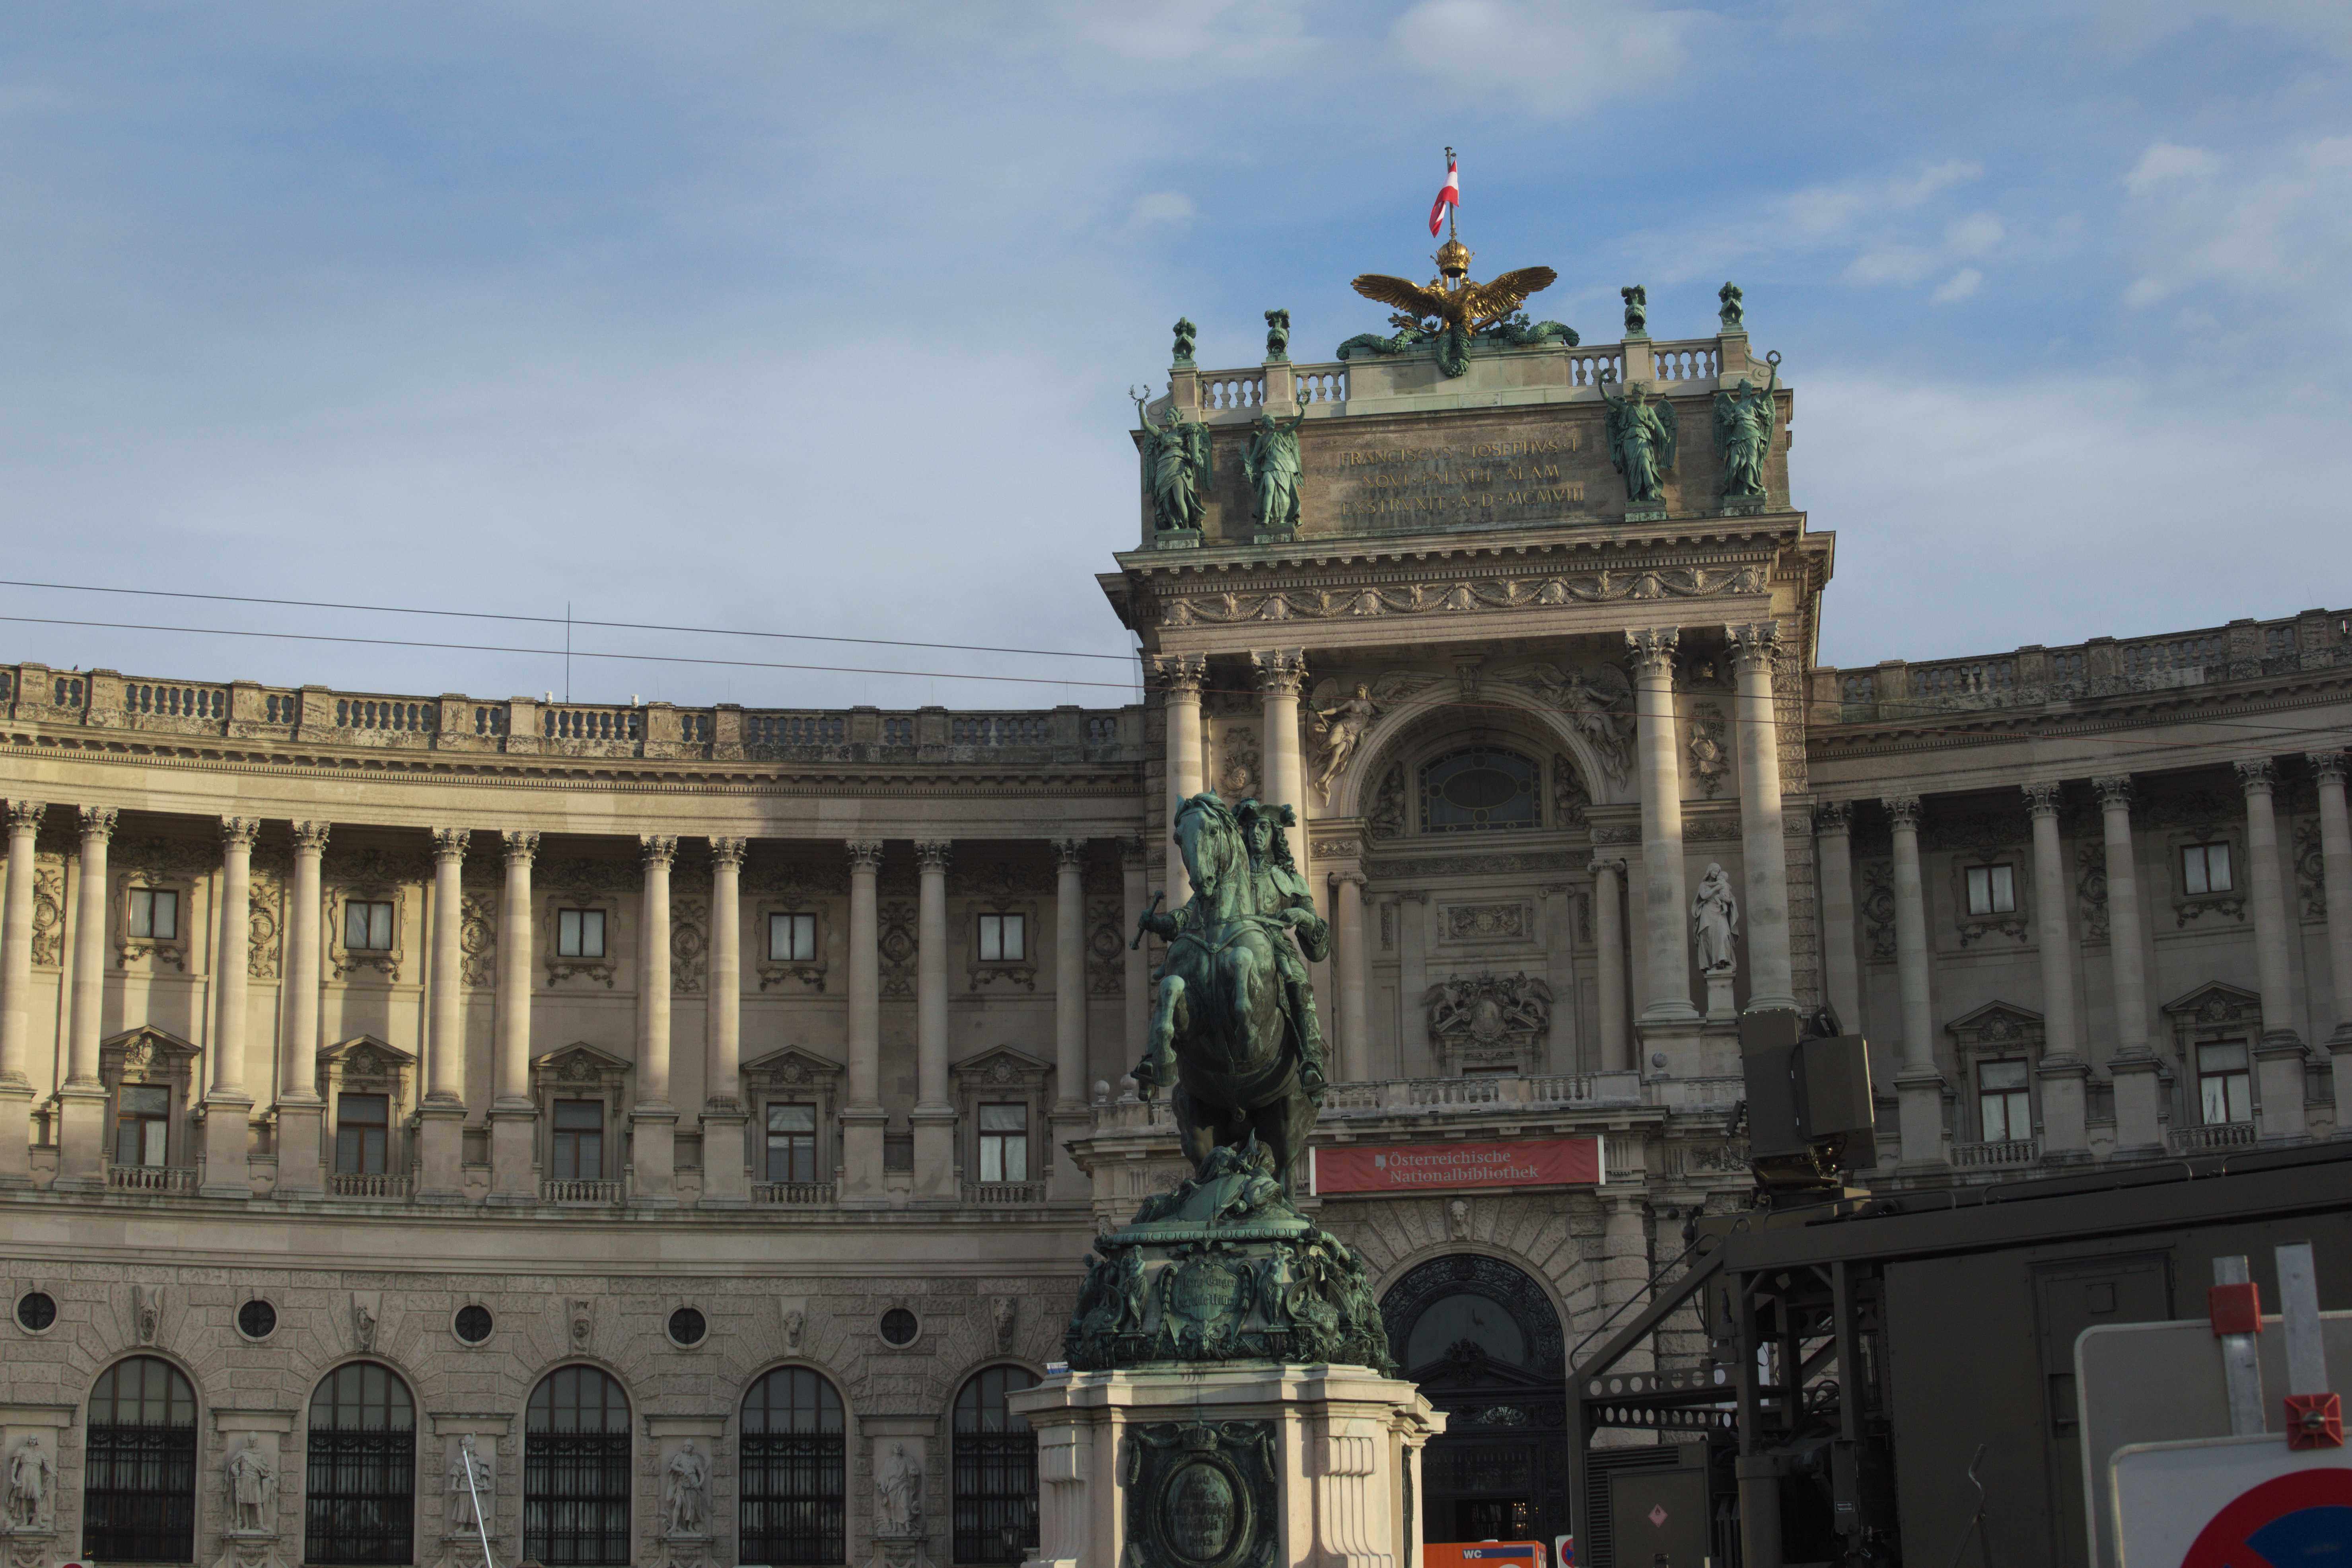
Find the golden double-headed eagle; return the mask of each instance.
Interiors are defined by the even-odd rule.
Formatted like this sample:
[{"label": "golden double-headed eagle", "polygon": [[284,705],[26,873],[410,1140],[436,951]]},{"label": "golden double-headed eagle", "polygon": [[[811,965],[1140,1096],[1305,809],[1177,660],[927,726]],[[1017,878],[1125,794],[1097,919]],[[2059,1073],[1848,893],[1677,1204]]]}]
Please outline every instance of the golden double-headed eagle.
[{"label": "golden double-headed eagle", "polygon": [[1463,374],[1472,335],[1511,318],[1530,296],[1553,284],[1558,275],[1551,268],[1535,267],[1512,270],[1483,284],[1467,279],[1473,252],[1452,234],[1434,256],[1440,275],[1424,287],[1390,275],[1364,274],[1353,279],[1352,288],[1361,296],[1396,308],[1391,322],[1402,331],[1436,339],[1440,366],[1448,376]]}]

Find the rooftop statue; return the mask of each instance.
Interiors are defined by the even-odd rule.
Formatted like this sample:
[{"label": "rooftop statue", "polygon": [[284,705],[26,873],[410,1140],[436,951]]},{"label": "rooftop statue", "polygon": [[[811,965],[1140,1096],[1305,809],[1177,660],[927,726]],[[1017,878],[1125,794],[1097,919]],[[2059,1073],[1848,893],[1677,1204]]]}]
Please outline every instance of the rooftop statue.
[{"label": "rooftop statue", "polygon": [[1360,296],[1399,308],[1390,321],[1399,333],[1390,340],[1365,333],[1341,345],[1338,356],[1345,361],[1357,348],[1378,353],[1396,353],[1426,343],[1435,343],[1439,368],[1451,378],[1466,373],[1469,349],[1475,337],[1518,347],[1543,342],[1577,342],[1570,329],[1554,321],[1528,325],[1519,309],[1530,296],[1550,286],[1558,278],[1553,268],[1539,267],[1516,269],[1483,284],[1470,281],[1467,275],[1473,253],[1451,233],[1433,258],[1441,275],[1423,287],[1389,275],[1367,274],[1357,277],[1351,285]]},{"label": "rooftop statue", "polygon": [[1195,363],[1194,353],[1197,339],[1197,327],[1188,319],[1180,317],[1173,328],[1172,363],[1177,366],[1190,366]]},{"label": "rooftop statue", "polygon": [[1717,450],[1722,461],[1722,492],[1726,498],[1764,496],[1764,469],[1776,420],[1775,393],[1779,358],[1777,353],[1767,357],[1770,369],[1765,387],[1759,389],[1744,376],[1734,390],[1717,390],[1714,403],[1714,426]]},{"label": "rooftop statue", "polygon": [[1646,288],[1643,285],[1634,285],[1620,289],[1624,304],[1623,326],[1626,338],[1646,337]]},{"label": "rooftop statue", "polygon": [[1147,414],[1144,400],[1131,390],[1142,431],[1141,452],[1144,494],[1154,509],[1156,525],[1160,530],[1199,529],[1203,515],[1212,459],[1210,437],[1205,426],[1186,420],[1171,404],[1157,424]]},{"label": "rooftop statue", "polygon": [[1265,318],[1267,323],[1266,359],[1270,362],[1286,362],[1291,326],[1289,311],[1285,308],[1265,311]]},{"label": "rooftop statue", "polygon": [[1255,493],[1257,531],[1263,534],[1296,531],[1300,520],[1301,507],[1299,487],[1302,471],[1298,432],[1307,414],[1302,403],[1297,415],[1286,420],[1277,418],[1270,409],[1261,411],[1241,456],[1244,475]]},{"label": "rooftop statue", "polygon": [[1745,331],[1743,292],[1735,282],[1727,280],[1718,291],[1720,329],[1727,332]]},{"label": "rooftop statue", "polygon": [[1676,418],[1670,401],[1648,394],[1637,384],[1627,395],[1611,396],[1610,388],[1614,375],[1602,372],[1600,388],[1606,405],[1606,437],[1612,463],[1624,479],[1629,502],[1653,502],[1662,500],[1661,475],[1672,470],[1675,460]]}]

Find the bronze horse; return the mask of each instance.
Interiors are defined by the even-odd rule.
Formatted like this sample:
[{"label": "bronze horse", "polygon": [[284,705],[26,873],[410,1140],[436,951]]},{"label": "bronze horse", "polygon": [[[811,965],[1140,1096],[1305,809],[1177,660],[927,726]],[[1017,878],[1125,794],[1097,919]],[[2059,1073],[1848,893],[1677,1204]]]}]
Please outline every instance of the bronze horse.
[{"label": "bronze horse", "polygon": [[1147,1053],[1133,1075],[1146,1100],[1157,1087],[1168,1087],[1182,1147],[1199,1171],[1216,1147],[1244,1144],[1253,1134],[1272,1157],[1274,1176],[1287,1183],[1294,1162],[1305,1154],[1318,1106],[1301,1084],[1273,944],[1295,941],[1289,922],[1259,912],[1255,879],[1240,825],[1218,796],[1203,794],[1189,797],[1178,810],[1174,837],[1195,890],[1178,918],[1163,964]]}]

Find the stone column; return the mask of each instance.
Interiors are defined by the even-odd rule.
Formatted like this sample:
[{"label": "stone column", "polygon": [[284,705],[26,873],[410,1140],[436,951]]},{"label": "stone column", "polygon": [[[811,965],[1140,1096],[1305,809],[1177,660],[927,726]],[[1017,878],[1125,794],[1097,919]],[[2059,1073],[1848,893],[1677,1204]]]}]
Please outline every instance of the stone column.
[{"label": "stone column", "polygon": [[914,1145],[916,1199],[940,1202],[960,1202],[956,1172],[956,1111],[949,1098],[948,1046],[948,979],[950,942],[947,919],[946,879],[951,847],[948,840],[915,844],[919,873],[917,977],[918,1025],[917,1038],[918,1100],[909,1116]]},{"label": "stone column", "polygon": [[2254,918],[2257,966],[2263,1014],[2263,1034],[2252,1051],[2262,1136],[2267,1140],[2298,1139],[2305,1135],[2305,1051],[2294,1026],[2289,956],[2290,925],[2283,888],[2273,795],[2274,774],[2270,758],[2240,760],[2235,765],[2244,789],[2247,815],[2248,900]]},{"label": "stone column", "polygon": [[2084,1055],[2074,971],[2074,947],[2068,918],[2073,894],[2059,830],[2060,784],[2053,782],[2021,785],[2032,820],[2038,943],[2044,1019],[2044,1051],[2036,1074],[2040,1089],[2043,1156],[2056,1163],[2088,1160],[2085,1094],[2089,1068]]},{"label": "stone column", "polygon": [[[1147,661],[1149,675],[1162,690],[1165,723],[1166,806],[1156,827],[1161,842],[1166,844],[1179,803],[1203,789],[1201,718],[1201,689],[1206,675],[1206,657],[1201,654],[1149,655]],[[1168,849],[1166,902],[1170,909],[1180,907],[1191,896],[1189,875],[1171,844]]]},{"label": "stone column", "polygon": [[1633,1067],[1633,1046],[1628,1028],[1628,1005],[1623,921],[1622,904],[1626,863],[1622,858],[1597,855],[1590,863],[1593,885],[1600,1070],[1607,1071],[1629,1070]]},{"label": "stone column", "polygon": [[[1148,873],[1143,843],[1139,838],[1120,838],[1119,843],[1124,898],[1124,933],[1129,942],[1122,958],[1123,1055],[1128,1065],[1140,1061],[1147,1043],[1151,1003],[1151,963],[1141,943],[1134,941],[1139,920],[1149,907]],[[1093,1089],[1089,1084],[1084,1096],[1091,1101]]]},{"label": "stone column", "polygon": [[[1641,1296],[1650,1272],[1647,1235],[1647,1200],[1643,1192],[1614,1190],[1613,1185],[1600,1197],[1604,1214],[1601,1273],[1598,1293],[1603,1321],[1616,1317],[1600,1341],[1611,1339],[1639,1313],[1640,1308],[1632,1304]],[[1654,1345],[1646,1342],[1630,1350],[1612,1372],[1648,1372],[1654,1367]]]},{"label": "stone column", "polygon": [[1862,1032],[1860,973],[1855,943],[1855,907],[1851,852],[1851,802],[1831,802],[1815,808],[1814,822],[1820,858],[1822,932],[1827,999],[1843,1029],[1854,1033]]},{"label": "stone column", "polygon": [[884,846],[879,840],[852,840],[845,845],[850,870],[848,953],[849,988],[847,1016],[848,1096],[841,1115],[843,1147],[843,1200],[878,1207],[884,1201],[884,1141],[887,1115],[879,1101],[878,927],[877,880]]},{"label": "stone column", "polygon": [[672,836],[641,835],[642,886],[637,972],[638,1005],[635,1102],[630,1114],[634,1152],[632,1204],[665,1207],[675,1205],[675,1136],[678,1112],[670,1100],[672,1032],[672,990],[670,876],[677,841]]},{"label": "stone column", "polygon": [[31,985],[36,847],[38,826],[47,808],[44,803],[17,800],[7,804],[8,850],[5,893],[0,893],[0,1188],[30,1186],[30,1081],[27,1071],[31,1032]]},{"label": "stone column", "polygon": [[536,1103],[530,1093],[530,1074],[535,934],[532,875],[541,836],[534,831],[503,831],[504,882],[500,900],[494,1043],[494,1098],[490,1114],[492,1178],[489,1202],[501,1205],[535,1204],[538,1195],[533,1163],[536,1131]]},{"label": "stone column", "polygon": [[1661,1026],[1675,1033],[1696,1033],[1679,1026],[1696,1025],[1701,1015],[1691,1000],[1689,979],[1691,964],[1687,938],[1688,901],[1685,868],[1674,667],[1679,631],[1667,627],[1626,632],[1636,691],[1649,994],[1640,1017],[1645,1037]]},{"label": "stone column", "polygon": [[2317,788],[2324,864],[2328,947],[2336,1023],[2328,1041],[2338,1110],[2336,1136],[2352,1138],[2352,824],[2347,822],[2345,752],[2339,750],[2307,753]]},{"label": "stone column", "polygon": [[1943,1165],[1946,1162],[1943,1142],[1942,1079],[1936,1064],[1934,1029],[1929,987],[1929,959],[1923,881],[1918,847],[1919,796],[1903,795],[1885,799],[1892,827],[1897,961],[1903,1028],[1903,1062],[1897,1079],[1902,1162],[1906,1165]]},{"label": "stone column", "polygon": [[698,1119],[702,1134],[703,1187],[698,1207],[740,1207],[749,1202],[749,1171],[743,1128],[749,1113],[740,1091],[741,929],[740,874],[749,841],[739,837],[713,837],[709,982],[706,1015],[705,1102]]},{"label": "stone column", "polygon": [[211,1084],[205,1100],[204,1173],[203,1195],[247,1199],[252,1194],[248,1174],[249,1125],[253,1100],[245,1085],[247,1047],[249,947],[250,856],[258,826],[257,819],[225,816],[220,819],[223,852],[214,954],[215,1013]]},{"label": "stone column", "polygon": [[1303,830],[1294,847],[1303,871],[1308,858],[1303,832],[1306,812],[1297,701],[1306,674],[1304,651],[1296,647],[1252,651],[1250,658],[1261,698],[1264,799],[1275,804],[1290,805],[1297,812]]},{"label": "stone column", "polygon": [[1084,876],[1085,839],[1056,839],[1053,841],[1056,868],[1055,973],[1055,1093],[1051,1113],[1052,1137],[1044,1152],[1050,1166],[1054,1196],[1084,1199],[1091,1186],[1062,1145],[1067,1141],[1087,1135],[1091,1121],[1087,1107],[1087,1016]]},{"label": "stone column", "polygon": [[1338,973],[1338,1048],[1332,1061],[1338,1081],[1362,1082],[1370,1079],[1367,961],[1368,946],[1364,929],[1365,909],[1363,896],[1366,879],[1360,871],[1350,868],[1332,874],[1334,926],[1333,943]]},{"label": "stone column", "polygon": [[[116,809],[84,806],[79,809],[80,846],[74,936],[68,1073],[58,1090],[58,1167],[54,1187],[62,1191],[103,1189],[107,1159],[106,1098],[100,1074],[106,952],[109,920],[109,847],[118,817]],[[279,1191],[286,1191],[289,1154],[285,1109],[281,1109]],[[317,1187],[316,1122],[312,1118],[311,1188]]]},{"label": "stone column", "polygon": [[1735,732],[1741,786],[1740,808],[1746,900],[1741,915],[1750,975],[1748,1011],[1796,1009],[1793,985],[1774,675],[1780,649],[1777,622],[1727,626],[1736,667]]},{"label": "stone column", "polygon": [[1402,1026],[1399,1053],[1399,1077],[1404,1079],[1437,1075],[1429,1023],[1427,959],[1431,945],[1428,930],[1432,906],[1426,890],[1399,892],[1397,900]]},{"label": "stone column", "polygon": [[278,1165],[276,1193],[295,1199],[324,1195],[324,1164],[321,1126],[324,1106],[315,1086],[320,1038],[320,1011],[323,930],[322,859],[331,825],[305,819],[291,824],[295,856],[286,918],[285,993],[281,1006],[280,1054],[282,1077],[278,1109]]},{"label": "stone column", "polygon": [[2137,863],[2131,819],[2131,777],[2125,774],[2096,777],[2093,782],[2101,801],[2107,900],[2109,952],[2116,1024],[2116,1048],[2107,1064],[2116,1100],[2117,1157],[2129,1158],[2161,1153],[2159,1062],[2148,1039],[2148,1006],[2143,946],[2143,927],[2137,884]]},{"label": "stone column", "polygon": [[431,829],[436,872],[431,907],[426,1006],[428,1025],[426,1089],[418,1108],[418,1155],[415,1197],[419,1203],[456,1203],[463,1196],[462,1146],[466,1112],[466,1050],[462,979],[462,864],[471,832],[462,827]]}]

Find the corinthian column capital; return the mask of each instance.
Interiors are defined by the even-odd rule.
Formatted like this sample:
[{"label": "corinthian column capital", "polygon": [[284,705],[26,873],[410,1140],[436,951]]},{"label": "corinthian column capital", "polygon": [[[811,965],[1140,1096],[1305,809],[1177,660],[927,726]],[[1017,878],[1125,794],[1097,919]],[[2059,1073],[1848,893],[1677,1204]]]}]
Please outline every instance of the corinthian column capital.
[{"label": "corinthian column capital", "polygon": [[11,830],[37,831],[47,808],[46,803],[22,800],[7,802],[7,822]]},{"label": "corinthian column capital", "polygon": [[322,856],[328,845],[332,825],[327,821],[310,820],[297,820],[290,825],[297,853]]},{"label": "corinthian column capital", "polygon": [[1813,824],[1818,834],[1848,834],[1851,830],[1853,803],[1844,801],[1823,802],[1816,806],[1813,815]]},{"label": "corinthian column capital", "polygon": [[436,862],[461,862],[469,846],[471,829],[458,827],[431,828],[434,857]]},{"label": "corinthian column capital", "polygon": [[1056,838],[1051,841],[1058,868],[1076,868],[1083,865],[1087,841],[1082,838]]},{"label": "corinthian column capital", "polygon": [[85,842],[105,842],[110,840],[117,826],[119,812],[114,808],[83,806],[79,809],[80,835]]},{"label": "corinthian column capital", "polygon": [[1724,629],[1736,667],[1743,673],[1758,668],[1769,674],[1780,651],[1780,631],[1777,621],[1767,620],[1742,625],[1727,625]]},{"label": "corinthian column capital", "polygon": [[945,875],[949,868],[952,848],[952,841],[940,840],[937,841],[915,841],[914,847],[919,872]]},{"label": "corinthian column capital", "polygon": [[2033,818],[2053,817],[2059,813],[2061,784],[2054,781],[2030,783],[2021,786],[2022,795],[2029,806],[2029,813]]},{"label": "corinthian column capital", "polygon": [[2340,749],[2311,752],[2306,753],[2305,760],[2317,780],[2342,783],[2346,775],[2346,752]]},{"label": "corinthian column capital", "polygon": [[2126,773],[2095,776],[2092,782],[2104,809],[2129,809],[2132,798],[2132,775]]},{"label": "corinthian column capital", "polygon": [[1662,672],[1671,674],[1673,662],[1679,647],[1679,629],[1672,626],[1643,628],[1629,628],[1624,632],[1630,663],[1637,675]]},{"label": "corinthian column capital", "polygon": [[2269,794],[2274,784],[2274,770],[2273,762],[2269,757],[2237,760],[2233,764],[2246,795]]},{"label": "corinthian column capital", "polygon": [[1297,695],[1307,674],[1304,649],[1293,647],[1251,651],[1249,658],[1258,689],[1265,695]]},{"label": "corinthian column capital", "polygon": [[1155,654],[1146,656],[1144,662],[1148,679],[1163,692],[1197,696],[1207,673],[1206,655],[1198,653],[1184,654]]},{"label": "corinthian column capital", "polygon": [[1919,823],[1922,808],[1921,798],[1914,794],[1883,797],[1882,804],[1897,829],[1916,830]]},{"label": "corinthian column capital", "polygon": [[674,861],[677,841],[675,836],[653,835],[639,835],[639,840],[642,863],[649,869],[657,865],[666,868]]},{"label": "corinthian column capital", "polygon": [[709,841],[710,852],[714,865],[740,870],[744,862],[748,849],[748,839],[741,837],[712,837]]},{"label": "corinthian column capital", "polygon": [[225,848],[242,848],[249,851],[255,843],[259,828],[259,819],[225,816],[220,818],[222,841]]},{"label": "corinthian column capital", "polygon": [[506,860],[509,865],[530,866],[535,859],[539,847],[541,836],[536,832],[509,830],[502,832],[501,838]]},{"label": "corinthian column capital", "polygon": [[877,840],[852,840],[846,842],[845,847],[852,872],[863,872],[870,875],[877,872],[883,857],[884,844]]}]

